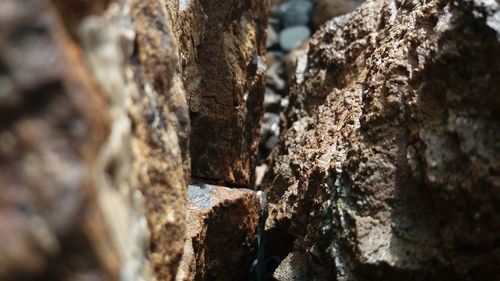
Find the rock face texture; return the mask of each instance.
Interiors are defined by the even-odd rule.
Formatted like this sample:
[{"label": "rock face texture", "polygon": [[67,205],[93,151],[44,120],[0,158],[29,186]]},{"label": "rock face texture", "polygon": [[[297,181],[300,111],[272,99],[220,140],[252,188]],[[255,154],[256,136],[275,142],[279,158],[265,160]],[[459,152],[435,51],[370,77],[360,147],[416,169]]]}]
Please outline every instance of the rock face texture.
[{"label": "rock face texture", "polygon": [[211,180],[230,185],[251,187],[253,183],[258,141],[259,124],[263,109],[262,105],[265,79],[265,65],[263,61],[265,50],[265,31],[267,24],[267,1],[202,0],[188,1],[182,0],[173,15],[179,46],[183,74],[182,79],[187,92],[192,127],[191,138],[192,177]]},{"label": "rock face texture", "polygon": [[[500,167],[499,100],[500,50],[498,20],[500,12],[497,3],[477,1],[395,1],[378,0],[367,2],[351,14],[339,17],[325,24],[312,38],[308,55],[301,60],[308,64],[295,77],[286,129],[281,147],[274,151],[271,169],[262,186],[269,194],[270,209],[267,224],[269,240],[277,233],[290,237],[294,242],[287,245],[297,258],[306,254],[308,265],[295,267],[309,268],[311,278],[331,280],[333,275],[338,280],[496,280],[500,278],[499,256],[500,186],[499,176]],[[278,272],[283,277],[294,259],[288,257]]]},{"label": "rock face texture", "polygon": [[0,2],[0,89],[1,95],[0,168],[0,236],[0,280],[19,280],[36,276],[49,280],[89,280],[83,277],[118,279],[119,254],[105,225],[105,219],[96,198],[101,174],[94,169],[101,165],[98,153],[105,143],[110,127],[110,120],[106,113],[106,104],[84,66],[80,51],[71,41],[52,9],[40,1],[13,1]]},{"label": "rock face texture", "polygon": [[171,22],[164,4],[159,1],[77,1],[74,5],[61,1],[32,0],[28,1],[1,1],[0,6],[1,35],[0,40],[0,85],[2,113],[0,191],[2,204],[0,234],[4,238],[0,244],[0,280],[173,280],[182,254],[185,237],[185,191],[190,169],[188,143],[189,115],[180,77],[181,73]]},{"label": "rock face texture", "polygon": [[191,184],[188,189],[187,222],[188,220],[187,237],[183,256],[176,280],[178,281],[191,280],[248,280],[248,274],[252,260],[251,252],[257,231],[259,207],[259,201],[254,191],[245,189],[231,189],[226,187],[203,184]]},{"label": "rock face texture", "polygon": [[[26,1],[0,0],[0,204],[0,280],[174,280],[184,251],[186,236],[186,189],[191,177],[191,153],[196,176],[238,185],[250,186],[252,182],[262,98],[264,64],[261,60],[264,50],[266,15],[266,1],[190,1],[135,0],[93,1],[31,0]],[[258,218],[254,193],[214,187],[217,204],[203,214],[205,220],[199,222],[203,232],[194,248],[196,271],[189,274],[211,278],[216,274],[228,279],[248,273],[250,246]],[[221,234],[227,235],[234,251],[221,246]],[[227,264],[234,264],[238,268],[223,268]],[[194,122],[191,132],[190,111]]]}]

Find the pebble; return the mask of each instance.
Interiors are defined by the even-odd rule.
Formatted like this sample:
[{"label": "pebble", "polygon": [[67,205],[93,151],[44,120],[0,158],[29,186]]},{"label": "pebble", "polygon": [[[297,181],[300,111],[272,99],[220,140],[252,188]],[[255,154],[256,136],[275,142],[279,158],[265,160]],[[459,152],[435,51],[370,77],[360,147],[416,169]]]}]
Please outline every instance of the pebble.
[{"label": "pebble", "polygon": [[272,112],[276,113],[280,111],[281,101],[281,96],[275,93],[272,89],[268,88],[267,87],[264,96],[264,107],[266,112]]},{"label": "pebble", "polygon": [[308,27],[302,26],[296,26],[294,27],[290,27],[283,30],[280,34],[279,40],[281,48],[288,52],[300,46],[303,41],[310,37],[311,33]]},{"label": "pebble", "polygon": [[270,48],[278,44],[278,35],[272,25],[268,25],[267,32],[266,44],[266,48]]},{"label": "pebble", "polygon": [[279,14],[281,18],[284,27],[300,26],[304,26],[308,25],[311,19],[312,10],[314,5],[309,1],[303,0],[291,0],[280,5],[279,10]]},{"label": "pebble", "polygon": [[280,76],[283,74],[282,64],[280,63],[275,63],[269,67],[266,73],[266,77],[267,81],[266,82],[270,87],[279,92],[281,92],[285,90],[286,86],[285,80]]}]

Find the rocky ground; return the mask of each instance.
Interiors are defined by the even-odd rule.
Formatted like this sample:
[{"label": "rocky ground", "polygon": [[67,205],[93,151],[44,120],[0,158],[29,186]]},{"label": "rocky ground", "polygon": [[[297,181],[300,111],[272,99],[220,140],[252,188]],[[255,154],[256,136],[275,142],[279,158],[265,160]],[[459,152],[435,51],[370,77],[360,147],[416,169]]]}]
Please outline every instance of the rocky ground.
[{"label": "rocky ground", "polygon": [[340,281],[401,280],[500,281],[500,8],[497,2],[477,0],[440,0],[416,1],[368,0],[364,3],[348,0],[240,1],[236,0],[1,0],[0,13],[0,280],[150,281],[227,280],[336,280]]}]

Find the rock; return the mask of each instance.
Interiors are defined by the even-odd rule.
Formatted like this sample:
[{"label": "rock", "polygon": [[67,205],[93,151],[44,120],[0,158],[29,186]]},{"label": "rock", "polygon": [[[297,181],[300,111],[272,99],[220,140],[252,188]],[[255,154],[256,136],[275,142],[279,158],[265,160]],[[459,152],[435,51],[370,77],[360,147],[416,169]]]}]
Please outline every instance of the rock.
[{"label": "rock", "polygon": [[0,82],[0,106],[5,114],[0,133],[3,144],[0,161],[10,167],[0,174],[0,181],[17,190],[14,198],[9,190],[0,190],[1,205],[12,206],[0,212],[1,221],[11,222],[13,227],[0,226],[0,233],[7,243],[0,243],[0,280],[173,280],[184,247],[186,182],[190,177],[189,144],[189,116],[171,18],[162,1],[83,1],[74,2],[33,0],[29,1],[3,1],[0,5],[0,18],[2,33],[0,37]]},{"label": "rock", "polygon": [[325,23],[335,17],[352,12],[352,11],[362,3],[362,1],[344,0],[315,0],[315,8],[313,14],[313,25],[318,28]]},{"label": "rock", "polygon": [[269,67],[266,73],[266,81],[267,85],[273,89],[278,92],[284,92],[286,89],[286,85],[285,81],[282,77],[283,73],[283,66],[281,62],[277,62]]},{"label": "rock", "polygon": [[[265,31],[267,24],[267,0],[247,1],[205,0],[203,1],[192,1],[185,5],[185,9],[172,14],[178,40],[183,75],[182,79],[188,95],[191,121],[191,139],[192,175],[197,178],[213,180],[227,184],[250,187],[253,183],[258,143],[258,126],[263,110],[262,104],[265,85],[265,64],[263,60],[266,40]],[[173,6],[175,1],[170,1],[166,6]]]},{"label": "rock", "polygon": [[272,90],[268,88],[266,88],[264,99],[264,107],[266,112],[272,112],[277,113],[280,111],[281,101],[281,95],[277,94]]},{"label": "rock", "polygon": [[265,164],[261,164],[256,167],[256,181],[255,185],[258,186],[261,184],[266,172],[267,172],[268,168],[269,167]]},{"label": "rock", "polygon": [[293,81],[296,76],[302,72],[303,65],[299,63],[301,60],[307,60],[307,55],[309,48],[309,40],[305,40],[299,47],[293,50],[285,57],[283,61],[285,73],[286,80],[288,85],[292,85]]},{"label": "rock", "polygon": [[311,280],[311,277],[309,275],[310,270],[306,255],[302,253],[298,252],[292,252],[283,260],[275,271],[273,277],[278,281],[290,281],[307,280]]},{"label": "rock", "polygon": [[[80,27],[87,17],[88,6],[94,5],[106,10],[105,0],[99,4],[93,1],[86,2],[69,26],[58,20],[64,6],[55,6],[45,1],[25,1],[7,0],[0,2],[0,69],[1,92],[0,107],[2,113],[0,135],[0,203],[2,207],[0,211],[0,280],[147,280],[151,278],[151,272],[144,249],[148,242],[148,229],[142,210],[142,197],[136,186],[136,173],[131,169],[130,124],[127,116],[126,95],[118,81],[114,92],[108,92],[95,73],[87,59],[90,55],[76,36],[76,26]],[[114,30],[106,50],[108,60],[104,72],[111,70],[110,77],[121,77],[118,73],[113,74],[122,50],[115,52],[118,41],[112,41],[122,34]],[[93,55],[100,56],[102,49],[97,49]]]},{"label": "rock", "polygon": [[300,46],[303,41],[310,37],[311,34],[309,28],[302,26],[297,26],[291,27],[285,29],[281,31],[279,39],[280,45],[282,49],[288,52]]},{"label": "rock", "polygon": [[174,280],[183,251],[186,227],[185,212],[186,185],[190,178],[190,160],[189,141],[190,125],[186,94],[182,86],[178,52],[169,11],[165,7],[161,1],[153,0],[133,0],[131,10],[136,36],[136,47],[132,60],[140,63],[133,66],[133,79],[137,86],[137,90],[132,96],[132,104],[130,109],[134,117],[134,136],[132,144],[135,154],[134,164],[138,174],[139,187],[146,199],[145,203],[151,238],[149,257],[158,280]]},{"label": "rock", "polygon": [[296,26],[307,26],[311,20],[311,16],[313,8],[313,4],[309,1],[305,0],[291,0],[284,3],[279,6],[279,13],[282,23],[285,28]]},{"label": "rock", "polygon": [[266,112],[263,117],[262,121],[261,130],[261,135],[266,134],[264,133],[268,132],[274,135],[279,136],[280,132],[280,118],[278,114],[274,113]]},{"label": "rock", "polygon": [[287,244],[293,251],[306,252],[312,280],[498,280],[500,276],[498,254],[500,189],[497,172],[500,168],[500,158],[496,152],[500,144],[499,111],[500,44],[497,31],[488,26],[499,13],[498,4],[468,1],[448,2],[439,1],[394,3],[386,0],[370,0],[352,13],[336,18],[322,26],[312,38],[302,81],[292,86],[286,126],[279,148],[274,150],[269,172],[262,185],[268,196],[270,209],[267,224],[267,241],[280,241],[286,249],[285,239],[274,239],[272,235],[290,235],[293,241]]},{"label": "rock", "polygon": [[259,201],[254,191],[243,189],[232,189],[224,187],[205,184],[193,184],[188,186],[188,211],[187,215],[188,227],[185,251],[176,281],[191,280],[247,280],[251,262],[251,249],[254,245],[259,216]]},{"label": "rock", "polygon": [[272,25],[268,25],[267,30],[266,44],[266,48],[271,48],[276,45],[278,44],[278,35],[274,29]]}]

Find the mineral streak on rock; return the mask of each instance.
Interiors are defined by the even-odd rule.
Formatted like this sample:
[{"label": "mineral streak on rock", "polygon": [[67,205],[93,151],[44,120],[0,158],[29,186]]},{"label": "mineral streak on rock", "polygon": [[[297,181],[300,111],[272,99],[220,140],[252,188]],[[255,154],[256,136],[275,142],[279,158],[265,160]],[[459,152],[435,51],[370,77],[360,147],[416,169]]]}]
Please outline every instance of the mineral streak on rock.
[{"label": "mineral streak on rock", "polygon": [[287,128],[280,148],[275,151],[270,173],[262,184],[268,195],[270,208],[267,226],[269,233],[288,233],[294,237],[294,252],[306,255],[312,277],[328,279],[335,275],[338,280],[499,280],[500,198],[499,118],[500,114],[500,47],[498,32],[490,26],[499,13],[498,3],[473,1],[400,1],[376,0],[367,2],[352,13],[329,21],[311,38],[306,67],[292,88]]},{"label": "mineral streak on rock", "polygon": [[262,59],[265,51],[265,29],[267,25],[267,1],[203,0],[199,1],[181,1],[183,9],[172,13],[178,37],[184,84],[187,91],[192,128],[191,141],[192,173],[194,177],[222,182],[226,184],[250,187],[254,180],[254,172],[258,140],[258,128],[263,109],[262,104],[265,79],[265,66]]},{"label": "mineral streak on rock", "polygon": [[251,262],[252,262],[250,253],[254,242],[258,224],[259,212],[259,200],[254,191],[243,189],[232,189],[225,187],[205,184],[193,183],[188,188],[187,223],[187,238],[181,263],[177,276],[176,281],[193,280],[247,280]]}]

